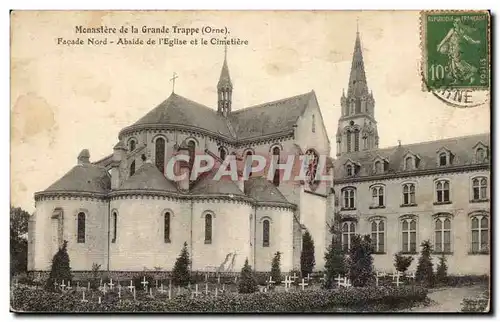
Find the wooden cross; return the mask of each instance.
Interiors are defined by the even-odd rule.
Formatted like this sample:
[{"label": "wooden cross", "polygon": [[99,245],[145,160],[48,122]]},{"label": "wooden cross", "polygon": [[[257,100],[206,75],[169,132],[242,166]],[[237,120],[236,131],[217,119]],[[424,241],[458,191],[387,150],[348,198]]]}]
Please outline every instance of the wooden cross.
[{"label": "wooden cross", "polygon": [[130,293],[131,292],[135,290],[135,285],[134,287],[133,282],[131,279],[130,284],[130,286],[126,287],[130,289]]},{"label": "wooden cross", "polygon": [[148,289],[150,290],[149,295],[150,298],[154,298],[154,297],[152,292],[153,288]]},{"label": "wooden cross", "polygon": [[400,276],[400,272],[399,271],[395,271],[397,272],[392,274],[393,282],[396,278],[397,276],[399,279]]},{"label": "wooden cross", "polygon": [[[67,287],[69,288],[67,289],[71,289],[71,282],[69,279],[68,283]],[[16,287],[17,285],[17,279],[16,281]]]},{"label": "wooden cross", "polygon": [[262,291],[265,293],[267,293],[267,286],[263,288]]},{"label": "wooden cross", "polygon": [[352,285],[350,279],[349,279],[346,277],[345,276],[344,282],[344,286],[347,287],[351,287]]},{"label": "wooden cross", "polygon": [[53,286],[54,284],[54,289],[57,289],[58,284],[56,279],[55,281],[54,279],[54,283]]},{"label": "wooden cross", "polygon": [[209,281],[208,280],[208,273],[205,273],[205,282]]},{"label": "wooden cross", "polygon": [[122,288],[120,283],[118,283],[118,297],[121,298],[121,288]]},{"label": "wooden cross", "polygon": [[326,274],[322,274],[324,275],[320,278],[320,282],[321,281],[325,282],[326,280]]},{"label": "wooden cross", "polygon": [[134,286],[133,288],[133,294],[134,302],[136,299],[136,290]]},{"label": "wooden cross", "polygon": [[107,287],[105,283],[102,287],[100,287],[101,290],[103,294],[106,294],[107,292]]},{"label": "wooden cross", "polygon": [[236,275],[235,277],[235,285],[237,282],[238,277]]},{"label": "wooden cross", "polygon": [[337,280],[338,287],[342,286],[344,283],[344,278],[342,278],[339,274],[335,279],[336,282]]},{"label": "wooden cross", "polygon": [[89,301],[85,299],[85,291],[83,291],[82,294],[82,298],[81,302],[87,302]]},{"label": "wooden cross", "polygon": [[101,304],[101,296],[99,296],[98,299],[98,304]]},{"label": "wooden cross", "polygon": [[141,283],[142,284],[145,291],[147,292],[147,284],[148,286],[149,282],[147,282],[145,277],[144,275],[143,280]]},{"label": "wooden cross", "polygon": [[291,278],[293,279],[294,282],[298,277],[295,272],[294,274]]},{"label": "wooden cross", "polygon": [[218,287],[215,288],[215,292],[214,296],[217,297],[218,295]]},{"label": "wooden cross", "polygon": [[62,280],[62,284],[61,282],[60,286],[61,289],[63,292],[66,286],[64,283],[64,280]]},{"label": "wooden cross", "polygon": [[408,276],[410,278],[415,279],[415,272],[411,272]]},{"label": "wooden cross", "polygon": [[99,286],[102,286],[102,279],[100,279],[100,283]]},{"label": "wooden cross", "polygon": [[158,288],[158,281],[156,278],[155,282],[155,286],[157,290]]},{"label": "wooden cross", "polygon": [[170,280],[168,292],[168,295],[169,301],[172,297],[172,293],[171,282]]},{"label": "wooden cross", "polygon": [[396,277],[396,281],[392,283],[396,284],[396,285],[398,288],[400,284],[404,284],[402,283],[404,282],[400,281],[400,277],[398,274]]},{"label": "wooden cross", "polygon": [[309,283],[304,283],[304,278],[302,278],[302,281],[303,282],[299,283],[299,287],[300,285],[303,291],[305,288],[305,286],[309,285],[307,284]]},{"label": "wooden cross", "polygon": [[199,295],[200,294],[202,293],[198,291],[198,284],[195,284],[195,291],[191,293],[195,296],[195,297]]},{"label": "wooden cross", "polygon": [[285,279],[284,283],[285,285],[285,289],[287,292],[290,287],[292,283],[292,281],[290,277],[288,276],[286,276]]},{"label": "wooden cross", "polygon": [[175,91],[175,81],[178,77],[176,73],[174,71],[173,76],[170,80],[171,82],[172,80],[172,93],[176,92]]},{"label": "wooden cross", "polygon": [[90,291],[90,280],[87,285],[87,290]]},{"label": "wooden cross", "polygon": [[79,290],[80,286],[78,281],[77,284],[76,289]]},{"label": "wooden cross", "polygon": [[112,280],[111,278],[109,283],[108,283],[110,290],[112,290],[114,285],[115,285]]},{"label": "wooden cross", "polygon": [[217,280],[217,284],[220,284],[220,275],[218,275]]},{"label": "wooden cross", "polygon": [[222,284],[222,287],[221,292],[224,293],[225,293],[225,284]]},{"label": "wooden cross", "polygon": [[268,282],[267,280],[268,285],[271,284],[272,286],[272,284],[276,283],[276,282],[272,280],[272,276],[270,276]]},{"label": "wooden cross", "polygon": [[207,296],[209,292],[208,289],[208,283],[205,283],[205,293]]},{"label": "wooden cross", "polygon": [[163,283],[161,283],[160,287],[159,292],[163,294],[164,293],[167,291],[163,288]]},{"label": "wooden cross", "polygon": [[306,278],[307,282],[309,282],[311,278],[309,273],[308,273]]}]

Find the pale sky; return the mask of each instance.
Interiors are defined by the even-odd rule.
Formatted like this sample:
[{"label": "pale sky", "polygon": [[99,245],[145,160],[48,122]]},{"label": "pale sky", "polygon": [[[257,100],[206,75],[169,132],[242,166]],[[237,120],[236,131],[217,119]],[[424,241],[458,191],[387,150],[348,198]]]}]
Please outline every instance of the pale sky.
[{"label": "pale sky", "polygon": [[[429,93],[423,92],[419,67],[421,57],[419,19],[419,11],[319,12],[192,12],[16,12],[12,14],[11,43],[11,203],[32,212],[34,208],[33,193],[45,189],[74,166],[79,152],[85,148],[90,150],[92,162],[110,154],[118,139],[118,132],[141,117],[169,96],[173,85],[169,80],[175,71],[178,75],[175,93],[211,107],[216,108],[216,86],[223,60],[224,46],[169,47],[165,46],[122,46],[109,44],[105,46],[57,46],[57,38],[75,39],[79,37],[85,41],[89,35],[75,35],[75,26],[97,27],[101,25],[118,28],[122,25],[158,27],[165,26],[201,27],[205,25],[229,28],[231,37],[249,40],[249,46],[236,46],[228,48],[228,62],[233,85],[233,110],[315,90],[332,146],[332,156],[335,156],[335,141],[342,89],[347,87],[358,18],[368,84],[376,101],[375,110],[381,147],[396,145],[399,139],[406,144],[486,132],[490,131],[490,113],[488,104],[473,108],[463,109],[448,106]],[[127,38],[156,39],[161,36],[128,33]],[[120,35],[112,35],[107,38],[117,40]],[[199,35],[193,38],[211,37]]]}]

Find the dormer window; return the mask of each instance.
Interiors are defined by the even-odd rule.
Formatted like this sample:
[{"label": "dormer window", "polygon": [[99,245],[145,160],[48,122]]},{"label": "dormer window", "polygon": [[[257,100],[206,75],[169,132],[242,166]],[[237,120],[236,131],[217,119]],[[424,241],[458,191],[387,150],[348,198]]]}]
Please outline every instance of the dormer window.
[{"label": "dormer window", "polygon": [[383,173],[383,166],[381,161],[376,161],[375,164],[375,172],[376,174],[380,174]]},{"label": "dormer window", "polygon": [[439,165],[442,166],[446,166],[447,164],[447,154],[444,152],[443,152],[439,154]]},{"label": "dormer window", "polygon": [[485,152],[483,148],[478,148],[476,151],[476,160],[479,162],[484,162],[485,158]]},{"label": "dormer window", "polygon": [[405,162],[405,170],[412,170],[414,169],[414,165],[413,158],[411,156],[407,156],[409,157],[406,157]]},{"label": "dormer window", "polygon": [[353,166],[349,164],[349,165],[346,166],[346,172],[347,176],[353,176]]},{"label": "dormer window", "polygon": [[133,139],[130,139],[128,144],[129,152],[133,152],[136,148],[137,143],[135,138],[131,138]]},{"label": "dormer window", "polygon": [[403,165],[404,171],[410,171],[418,169],[420,161],[420,157],[412,152],[410,151],[408,151],[404,156],[403,160],[404,164]]},{"label": "dormer window", "polygon": [[483,163],[488,161],[488,147],[484,144],[481,142],[479,142],[473,147],[474,151],[474,158],[475,163]]}]

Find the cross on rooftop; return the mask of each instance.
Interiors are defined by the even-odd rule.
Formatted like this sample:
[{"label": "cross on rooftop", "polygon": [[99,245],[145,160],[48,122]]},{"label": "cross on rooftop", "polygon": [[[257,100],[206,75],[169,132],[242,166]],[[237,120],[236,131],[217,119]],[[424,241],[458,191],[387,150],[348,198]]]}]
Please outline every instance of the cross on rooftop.
[{"label": "cross on rooftop", "polygon": [[178,76],[174,71],[173,76],[170,80],[171,82],[172,80],[172,93],[176,92],[175,91],[175,81],[178,77]]}]

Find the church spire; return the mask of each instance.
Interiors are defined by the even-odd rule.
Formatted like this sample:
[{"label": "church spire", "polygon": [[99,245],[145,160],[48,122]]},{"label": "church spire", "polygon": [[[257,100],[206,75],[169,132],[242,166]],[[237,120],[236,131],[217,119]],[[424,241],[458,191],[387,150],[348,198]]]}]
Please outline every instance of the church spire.
[{"label": "church spire", "polygon": [[348,87],[348,96],[353,97],[359,97],[363,96],[368,95],[368,90],[365,71],[364,64],[363,55],[362,53],[360,36],[358,26],[357,28],[356,37],[351,68],[351,69]]},{"label": "church spire", "polygon": [[223,114],[221,115],[227,116],[230,114],[231,110],[232,91],[233,87],[229,73],[229,70],[227,62],[227,45],[226,43],[224,54],[224,60],[219,80],[217,85],[218,99],[218,113]]}]

